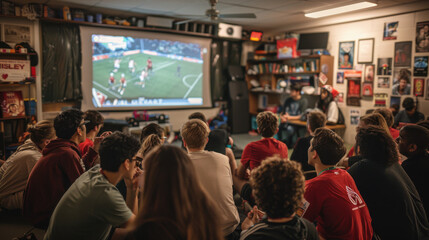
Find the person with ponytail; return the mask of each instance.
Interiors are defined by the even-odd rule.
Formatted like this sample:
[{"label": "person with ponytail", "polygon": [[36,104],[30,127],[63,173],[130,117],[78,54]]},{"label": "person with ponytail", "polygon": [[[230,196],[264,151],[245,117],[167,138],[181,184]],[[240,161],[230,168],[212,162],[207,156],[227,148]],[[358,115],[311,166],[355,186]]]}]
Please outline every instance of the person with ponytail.
[{"label": "person with ponytail", "polygon": [[17,150],[14,154],[10,156],[0,169],[0,207],[11,210],[16,209],[22,209],[23,201],[23,193],[25,189],[30,172],[36,163],[42,155],[42,150],[50,141],[56,137],[55,130],[52,121],[43,120],[28,129],[30,136]]}]

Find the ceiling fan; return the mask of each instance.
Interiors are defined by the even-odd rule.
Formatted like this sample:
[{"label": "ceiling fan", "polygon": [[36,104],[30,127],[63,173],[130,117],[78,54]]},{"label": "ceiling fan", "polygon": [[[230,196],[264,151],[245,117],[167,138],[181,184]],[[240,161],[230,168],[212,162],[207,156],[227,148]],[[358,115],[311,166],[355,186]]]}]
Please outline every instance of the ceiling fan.
[{"label": "ceiling fan", "polygon": [[187,20],[179,21],[175,23],[177,25],[186,23],[198,20],[204,20],[208,18],[208,20],[213,21],[218,21],[219,19],[230,18],[256,18],[256,15],[253,13],[245,13],[225,14],[220,14],[220,11],[216,9],[216,5],[218,2],[218,0],[209,0],[209,2],[211,6],[211,8],[207,9],[205,13],[205,15],[181,15],[181,17],[188,18]]}]

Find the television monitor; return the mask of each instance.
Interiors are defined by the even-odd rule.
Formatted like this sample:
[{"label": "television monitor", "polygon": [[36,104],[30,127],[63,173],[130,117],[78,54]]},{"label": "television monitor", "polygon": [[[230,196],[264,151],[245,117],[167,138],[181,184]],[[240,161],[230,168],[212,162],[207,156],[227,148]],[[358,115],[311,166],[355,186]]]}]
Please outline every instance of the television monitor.
[{"label": "television monitor", "polygon": [[308,33],[300,34],[299,39],[298,50],[305,50],[322,49],[326,49],[328,44],[329,32],[321,32],[317,33]]},{"label": "television monitor", "polygon": [[82,55],[82,90],[83,94],[82,109],[95,109],[100,111],[174,109],[211,107],[209,61],[211,40],[207,38],[193,37],[170,34],[127,30],[96,28],[81,26]]},{"label": "television monitor", "polygon": [[253,41],[261,41],[262,39],[263,32],[256,31],[252,31],[250,35],[250,40]]}]

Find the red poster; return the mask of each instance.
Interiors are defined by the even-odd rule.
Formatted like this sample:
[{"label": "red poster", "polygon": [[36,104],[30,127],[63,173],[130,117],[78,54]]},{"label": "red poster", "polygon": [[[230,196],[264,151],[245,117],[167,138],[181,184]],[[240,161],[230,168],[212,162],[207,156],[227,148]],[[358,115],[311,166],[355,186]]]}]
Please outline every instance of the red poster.
[{"label": "red poster", "polygon": [[25,108],[23,99],[21,91],[11,91],[7,92],[0,92],[0,104],[3,118],[13,117],[20,116],[25,116]]},{"label": "red poster", "polygon": [[296,52],[297,46],[297,38],[286,38],[288,39],[278,40],[277,41],[277,49],[278,57],[279,59],[286,58],[293,58],[298,57],[297,50]]},{"label": "red poster", "polygon": [[414,79],[414,89],[413,94],[416,96],[423,96],[424,94],[424,79],[420,79],[420,78],[418,79]]}]

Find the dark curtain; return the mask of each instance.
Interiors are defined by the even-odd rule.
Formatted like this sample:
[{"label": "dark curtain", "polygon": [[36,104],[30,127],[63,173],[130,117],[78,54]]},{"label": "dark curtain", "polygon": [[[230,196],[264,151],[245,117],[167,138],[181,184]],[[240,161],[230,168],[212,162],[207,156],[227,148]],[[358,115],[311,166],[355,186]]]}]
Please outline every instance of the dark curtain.
[{"label": "dark curtain", "polygon": [[74,101],[80,102],[82,98],[81,83],[81,46],[79,25],[64,23],[56,23],[44,22],[40,25],[42,25],[43,59],[42,97],[44,102],[59,102]]}]

